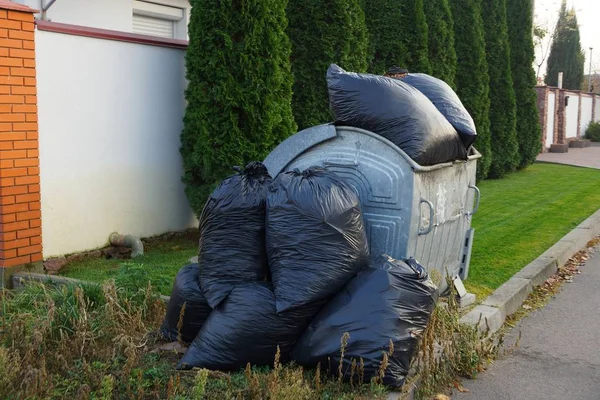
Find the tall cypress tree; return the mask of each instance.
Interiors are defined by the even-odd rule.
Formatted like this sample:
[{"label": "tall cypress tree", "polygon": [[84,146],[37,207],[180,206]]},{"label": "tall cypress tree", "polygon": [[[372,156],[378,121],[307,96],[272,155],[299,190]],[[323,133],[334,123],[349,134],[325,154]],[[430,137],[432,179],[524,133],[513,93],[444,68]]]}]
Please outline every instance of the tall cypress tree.
[{"label": "tall cypress tree", "polygon": [[516,103],[510,64],[510,52],[506,19],[506,0],[483,0],[482,5],[482,14],[485,28],[487,62],[490,81],[490,110],[489,114],[491,135],[492,152],[493,156],[489,176],[493,178],[501,178],[507,174],[514,171],[520,163],[519,148],[516,131]]},{"label": "tall cypress tree", "polygon": [[517,119],[517,136],[519,144],[520,161],[519,168],[523,168],[533,163],[541,149],[541,127],[539,122],[537,106],[537,95],[535,91],[535,86],[537,82],[535,72],[532,66],[535,58],[535,49],[531,32],[533,28],[532,0],[507,0],[507,18],[511,58],[511,68],[517,107],[516,113]]},{"label": "tall cypress tree", "polygon": [[474,146],[483,156],[478,162],[477,181],[487,178],[492,159],[489,114],[490,103],[489,94],[489,78],[485,50],[484,28],[481,13],[480,0],[452,0],[450,4],[454,22],[455,46],[458,61],[456,77],[457,94],[475,121],[477,132],[477,137]]},{"label": "tall cypress tree", "polygon": [[546,84],[550,86],[558,86],[558,73],[563,71],[563,88],[575,90],[580,90],[583,81],[585,58],[581,45],[579,28],[576,14],[574,9],[567,10],[566,4],[566,0],[563,0],[555,30],[555,34],[552,42],[547,64],[547,72],[545,80]]},{"label": "tall cypress tree", "polygon": [[390,67],[395,65],[405,67],[414,72],[431,73],[431,66],[429,61],[428,42],[428,29],[424,6],[424,0],[366,0],[364,4],[365,16],[370,37],[369,58],[369,72],[376,74],[382,74]]},{"label": "tall cypress tree", "polygon": [[382,74],[392,66],[406,65],[406,49],[403,29],[400,29],[402,18],[402,11],[398,5],[398,0],[367,0],[364,5],[365,17],[370,38],[369,43],[369,63],[368,72],[375,74]]},{"label": "tall cypress tree", "polygon": [[428,43],[428,28],[424,8],[424,0],[401,0],[396,2],[396,7],[399,7],[402,17],[399,25],[395,28],[402,32],[404,40],[403,40],[406,52],[403,64],[412,72],[431,73],[431,65],[429,60]]},{"label": "tall cypress tree", "polygon": [[285,12],[286,0],[256,0],[250,5],[240,2],[217,2],[209,0],[193,0],[189,25],[189,45],[185,58],[188,85],[185,95],[188,104],[185,112],[180,151],[183,159],[185,189],[192,208],[199,215],[209,194],[221,179],[232,173],[231,166],[242,165],[253,160],[262,160],[273,147],[296,130],[291,108],[292,90],[292,76],[289,61],[291,45],[286,35],[287,20]]},{"label": "tall cypress tree", "polygon": [[287,9],[289,24],[287,32],[292,42],[292,69],[295,79],[294,84],[293,109],[296,121],[301,129],[331,121],[326,80],[326,71],[332,62],[347,70],[355,72],[365,72],[367,68],[367,58],[368,38],[364,13],[359,0],[290,0]]},{"label": "tall cypress tree", "polygon": [[428,0],[424,3],[428,29],[428,51],[432,75],[448,83],[451,87],[456,88],[455,81],[457,62],[454,39],[454,26],[453,19],[448,0]]}]

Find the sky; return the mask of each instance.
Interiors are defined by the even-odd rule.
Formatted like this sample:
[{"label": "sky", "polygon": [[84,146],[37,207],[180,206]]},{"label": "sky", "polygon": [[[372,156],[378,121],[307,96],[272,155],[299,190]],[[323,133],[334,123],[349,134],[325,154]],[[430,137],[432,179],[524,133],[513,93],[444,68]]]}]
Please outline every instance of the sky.
[{"label": "sky", "polygon": [[[592,59],[592,73],[596,72],[600,74],[600,0],[567,0],[567,8],[574,7],[580,27],[581,44],[586,55],[585,74],[589,72],[590,52],[589,48],[593,46]],[[561,0],[535,0],[535,23],[552,31],[556,22],[560,8]],[[541,58],[542,50],[539,46],[536,50],[536,64]],[[540,71],[541,77],[545,72],[546,68],[545,62]],[[545,49],[548,45],[547,41],[542,48]]]}]

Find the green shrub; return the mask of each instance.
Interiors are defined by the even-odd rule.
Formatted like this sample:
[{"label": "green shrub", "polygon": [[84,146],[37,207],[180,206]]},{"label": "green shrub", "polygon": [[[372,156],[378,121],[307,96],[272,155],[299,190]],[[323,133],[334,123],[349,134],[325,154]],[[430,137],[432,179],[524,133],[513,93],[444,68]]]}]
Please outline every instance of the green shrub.
[{"label": "green shrub", "polygon": [[454,22],[455,47],[458,60],[456,79],[457,93],[474,120],[477,128],[477,138],[473,146],[482,154],[482,158],[478,160],[477,179],[479,181],[487,177],[492,158],[490,132],[489,110],[490,106],[489,91],[489,78],[485,50],[484,30],[479,0],[452,0],[450,4]]},{"label": "green shrub", "polygon": [[248,161],[261,160],[282,140],[297,130],[291,109],[292,89],[292,76],[289,62],[291,45],[285,31],[288,22],[285,13],[286,0],[259,0],[248,3],[227,1],[193,0],[189,25],[189,44],[185,59],[188,84],[185,95],[187,101],[180,150],[183,159],[185,191],[194,212],[199,215],[209,194],[221,180],[232,173],[232,165],[245,165]]},{"label": "green shrub", "polygon": [[588,126],[587,130],[586,128],[585,138],[589,139],[594,142],[600,142],[600,122],[591,122]]},{"label": "green shrub", "polygon": [[292,67],[294,79],[293,111],[299,130],[331,121],[326,80],[326,72],[332,62],[347,70],[355,72],[365,72],[367,68],[367,56],[368,38],[364,13],[358,0],[334,0],[330,1],[314,0],[290,0],[287,9],[289,24],[287,31],[292,43]]},{"label": "green shrub", "polygon": [[520,162],[519,151],[516,129],[516,102],[512,79],[510,53],[506,17],[506,0],[487,0],[482,2],[482,15],[484,23],[490,91],[490,109],[489,113],[491,137],[492,159],[489,176],[493,178],[502,178],[508,173],[515,171]]},{"label": "green shrub", "polygon": [[535,58],[535,49],[531,33],[533,24],[532,0],[507,0],[507,20],[511,58],[511,68],[517,107],[516,111],[517,123],[516,128],[519,145],[520,161],[519,168],[523,168],[533,163],[541,149],[541,129],[537,107],[537,95],[535,91],[536,75],[532,66]]}]

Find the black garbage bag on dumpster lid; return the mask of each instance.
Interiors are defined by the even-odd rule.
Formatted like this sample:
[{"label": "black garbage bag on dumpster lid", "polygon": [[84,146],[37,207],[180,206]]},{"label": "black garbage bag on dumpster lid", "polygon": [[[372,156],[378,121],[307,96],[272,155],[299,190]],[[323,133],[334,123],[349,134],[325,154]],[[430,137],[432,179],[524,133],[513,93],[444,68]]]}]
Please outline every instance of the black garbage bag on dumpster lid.
[{"label": "black garbage bag on dumpster lid", "polygon": [[450,86],[444,81],[429,75],[422,73],[411,73],[400,79],[404,82],[415,88],[425,95],[451,124],[457,131],[464,145],[467,149],[473,144],[476,139],[477,135],[475,123],[458,96]]},{"label": "black garbage bag on dumpster lid", "polygon": [[430,165],[457,160],[467,160],[467,152],[457,132],[427,97],[413,87],[400,80],[377,75],[347,72],[333,63],[329,68],[327,74],[330,107],[335,119],[335,124],[361,128],[379,134],[399,147],[419,165]]},{"label": "black garbage bag on dumpster lid", "polygon": [[272,180],[265,166],[259,162],[252,162],[237,174],[226,178],[210,196],[200,217],[200,235],[199,250],[200,282],[203,293],[211,307],[216,307],[237,284],[255,281],[265,281],[268,271],[265,243],[265,214],[266,192]]},{"label": "black garbage bag on dumpster lid", "polygon": [[283,364],[289,360],[289,353],[295,342],[325,302],[317,303],[297,310],[276,314],[275,299],[270,282],[256,282],[236,287],[219,306],[215,308],[191,345],[178,364],[177,369],[205,368],[213,370],[234,371],[244,368],[249,363],[254,366],[273,366],[279,345],[280,360]]},{"label": "black garbage bag on dumpster lid", "polygon": [[[438,289],[428,276],[425,270],[413,259],[398,261],[384,255],[377,259],[372,266],[360,272],[341,292],[322,308],[298,341],[291,354],[293,360],[306,367],[314,367],[321,363],[321,367],[336,375],[340,363],[341,339],[345,333],[350,334],[345,348],[342,368],[345,379],[350,380],[352,359],[359,363],[361,357],[364,362],[364,381],[369,382],[371,378],[377,375],[384,351],[389,353],[391,339],[394,352],[389,357],[389,364],[382,382],[387,386],[398,387],[402,386],[406,377],[415,348],[429,321],[439,294]],[[358,380],[355,372],[353,379]]]},{"label": "black garbage bag on dumpster lid", "polygon": [[357,272],[368,264],[369,250],[359,198],[355,190],[334,173],[322,167],[311,167],[304,171],[294,170],[279,174],[271,186],[267,198],[267,249],[270,269],[276,300],[278,312],[304,306],[313,302],[328,299],[334,295],[355,276]]},{"label": "black garbage bag on dumpster lid", "polygon": [[[201,292],[198,276],[198,264],[189,264],[181,269],[176,276],[168,305],[165,318],[161,326],[160,331],[164,338],[171,341],[178,341],[178,333],[181,333],[181,339],[185,342],[191,342],[195,337],[206,320],[212,310]],[[185,303],[185,308],[183,314],[181,331],[179,332],[178,326],[182,309]]]}]

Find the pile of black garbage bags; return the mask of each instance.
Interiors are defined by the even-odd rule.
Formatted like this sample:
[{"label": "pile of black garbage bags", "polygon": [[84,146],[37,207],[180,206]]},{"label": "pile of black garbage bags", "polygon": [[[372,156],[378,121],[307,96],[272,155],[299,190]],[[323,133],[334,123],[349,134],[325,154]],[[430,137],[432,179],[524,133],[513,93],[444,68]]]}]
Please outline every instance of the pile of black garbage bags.
[{"label": "pile of black garbage bags", "polygon": [[[284,172],[273,179],[261,162],[253,162],[223,181],[210,197],[200,217],[199,261],[181,269],[176,278],[161,332],[168,340],[188,342],[190,346],[177,365],[179,369],[202,368],[225,371],[235,371],[245,368],[248,363],[255,366],[272,366],[277,352],[282,363],[293,361],[310,369],[319,365],[337,375],[340,362],[346,379],[350,379],[352,360],[364,364],[364,382],[376,376],[385,352],[389,352],[392,341],[394,352],[388,355],[388,365],[383,382],[390,387],[402,387],[417,344],[427,325],[438,297],[438,290],[422,266],[415,259],[397,260],[383,254],[370,254],[359,197],[355,189],[332,172],[320,167]],[[341,360],[341,339],[349,334]]]},{"label": "pile of black garbage bags", "polygon": [[401,78],[396,78],[364,73],[347,72],[335,64],[331,64],[326,76],[328,86],[330,109],[333,115],[335,124],[360,128],[380,135],[396,145],[419,165],[431,165],[459,160],[467,160],[471,148],[477,137],[475,123],[457,95],[447,83],[439,79],[423,73],[411,73]]}]

